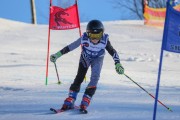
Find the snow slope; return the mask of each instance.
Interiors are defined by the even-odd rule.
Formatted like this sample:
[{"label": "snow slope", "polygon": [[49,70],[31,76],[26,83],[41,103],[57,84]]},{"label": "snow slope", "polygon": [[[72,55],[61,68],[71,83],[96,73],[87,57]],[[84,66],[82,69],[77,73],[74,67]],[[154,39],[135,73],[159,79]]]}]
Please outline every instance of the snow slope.
[{"label": "snow slope", "polygon": [[[90,106],[88,109],[89,113],[86,115],[81,115],[74,111],[69,111],[65,113],[56,115],[51,113],[48,108],[52,107],[59,108],[62,104],[67,95],[70,84],[72,83],[77,71],[78,64],[81,47],[63,56],[59,59],[57,61],[58,70],[62,84],[58,86],[55,69],[52,63],[49,64],[49,84],[45,86],[46,57],[47,53],[47,41],[48,25],[33,25],[10,21],[4,19],[0,19],[0,91],[0,120],[71,120],[152,120],[153,115],[154,99],[142,90],[136,85],[124,76],[116,74],[113,61],[111,57],[108,53],[106,54],[100,80],[99,82],[97,91],[93,98]],[[155,28],[144,26],[142,21],[114,21],[110,22],[105,22],[105,30],[110,36],[111,43],[118,52],[125,70],[126,74],[143,87],[150,93],[155,94],[161,44],[163,30]],[[159,100],[172,109],[174,112],[170,112],[158,103],[157,120],[180,120],[180,66],[180,54],[165,52],[163,62]],[[77,29],[73,30],[65,31],[51,31],[51,47],[50,54],[54,53],[78,38],[79,34]],[[90,69],[87,74],[87,81],[82,84],[81,89],[77,99],[76,104],[79,105],[85,88],[87,86],[90,76]],[[87,23],[81,23],[83,32]]]}]

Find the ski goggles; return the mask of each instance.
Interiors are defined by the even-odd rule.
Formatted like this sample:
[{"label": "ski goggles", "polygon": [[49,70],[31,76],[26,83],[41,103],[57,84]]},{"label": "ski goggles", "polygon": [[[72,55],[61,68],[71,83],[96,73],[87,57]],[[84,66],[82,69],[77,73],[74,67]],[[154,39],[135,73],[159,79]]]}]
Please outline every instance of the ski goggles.
[{"label": "ski goggles", "polygon": [[99,32],[101,33],[88,33],[88,37],[92,40],[96,39],[100,40],[103,34],[103,32]]}]

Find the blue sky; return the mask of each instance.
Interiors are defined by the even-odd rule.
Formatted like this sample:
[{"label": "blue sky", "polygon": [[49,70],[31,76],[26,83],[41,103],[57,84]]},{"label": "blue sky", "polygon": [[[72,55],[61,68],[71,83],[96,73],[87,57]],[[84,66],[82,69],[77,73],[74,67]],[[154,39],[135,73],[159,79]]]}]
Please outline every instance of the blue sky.
[{"label": "blue sky", "polygon": [[[78,4],[80,17],[81,22],[84,22],[88,21],[92,19],[98,19],[104,21],[118,20],[123,19],[127,19],[127,13],[124,14],[117,9],[113,8],[112,0],[78,0]],[[24,22],[31,23],[32,19],[31,14],[30,4],[30,0],[1,0],[0,9],[0,17]],[[49,11],[49,1],[51,0],[35,0],[36,7],[37,19],[38,24],[46,24],[48,23]],[[54,5],[55,4],[59,4],[57,0],[53,0]],[[74,0],[69,0],[71,2],[74,2]],[[58,1],[61,1],[63,3],[64,0],[60,0]],[[129,19],[133,19],[135,18],[131,18]],[[65,1],[69,1],[67,0],[65,0]]]}]

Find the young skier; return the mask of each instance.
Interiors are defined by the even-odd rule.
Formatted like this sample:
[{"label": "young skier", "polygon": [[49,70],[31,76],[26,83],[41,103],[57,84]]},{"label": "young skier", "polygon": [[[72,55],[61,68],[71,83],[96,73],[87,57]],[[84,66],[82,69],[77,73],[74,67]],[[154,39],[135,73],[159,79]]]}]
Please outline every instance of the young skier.
[{"label": "young skier", "polygon": [[91,20],[87,25],[86,32],[84,32],[82,36],[78,39],[61,50],[56,53],[51,55],[50,58],[51,62],[56,62],[57,59],[63,55],[73,50],[81,45],[82,47],[82,51],[80,56],[79,65],[78,71],[73,83],[71,85],[69,89],[69,95],[65,100],[63,105],[61,109],[64,110],[72,109],[74,107],[74,103],[76,99],[77,95],[80,90],[81,82],[82,84],[88,69],[90,65],[91,67],[91,74],[90,81],[84,93],[81,103],[80,107],[80,111],[88,113],[87,112],[87,110],[86,110],[89,105],[92,98],[95,93],[97,86],[98,81],[100,77],[100,74],[103,63],[103,61],[105,53],[105,48],[111,56],[112,56],[115,63],[115,67],[116,71],[119,75],[124,73],[124,69],[120,63],[120,60],[118,55],[116,51],[112,46],[109,40],[109,38],[108,34],[104,33],[104,27],[101,21],[97,20]]}]

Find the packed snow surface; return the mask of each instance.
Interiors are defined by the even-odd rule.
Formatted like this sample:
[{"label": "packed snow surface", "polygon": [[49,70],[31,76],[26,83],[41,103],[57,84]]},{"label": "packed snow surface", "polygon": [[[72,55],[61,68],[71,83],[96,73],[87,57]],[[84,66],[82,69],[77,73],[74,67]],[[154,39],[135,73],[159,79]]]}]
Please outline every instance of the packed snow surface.
[{"label": "packed snow surface", "polygon": [[[78,111],[70,111],[60,114],[54,114],[48,109],[51,107],[60,108],[64,100],[67,96],[69,87],[73,81],[77,72],[81,47],[80,47],[58,59],[57,62],[58,71],[62,85],[57,85],[57,78],[54,64],[50,62],[49,65],[48,86],[45,85],[47,48],[48,40],[48,25],[33,25],[1,19],[0,20],[0,92],[0,120],[152,120],[154,107],[154,99],[126,77],[123,75],[118,75],[115,71],[114,61],[107,51],[104,61],[100,80],[96,92],[88,109],[88,114],[83,115],[78,113]],[[125,73],[150,93],[155,95],[157,80],[161,47],[163,31],[163,29],[150,27],[143,25],[143,21],[112,21],[110,22],[103,22],[105,27],[105,32],[109,34],[111,43],[120,56],[121,62],[125,69]],[[180,120],[180,54],[168,52],[164,51],[160,88],[159,95],[159,100],[174,111],[170,112],[159,103],[157,109],[157,120]],[[51,31],[50,54],[54,53],[61,49],[75,40],[79,37],[79,32],[77,28],[72,30],[60,31]],[[80,104],[82,96],[90,78],[90,68],[86,76],[87,80],[82,85],[76,101],[76,105]],[[82,31],[85,31],[87,23],[81,23],[81,27]]]}]

